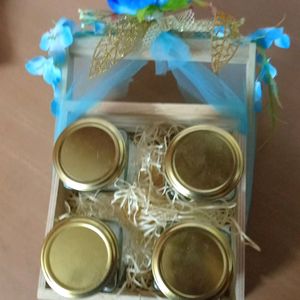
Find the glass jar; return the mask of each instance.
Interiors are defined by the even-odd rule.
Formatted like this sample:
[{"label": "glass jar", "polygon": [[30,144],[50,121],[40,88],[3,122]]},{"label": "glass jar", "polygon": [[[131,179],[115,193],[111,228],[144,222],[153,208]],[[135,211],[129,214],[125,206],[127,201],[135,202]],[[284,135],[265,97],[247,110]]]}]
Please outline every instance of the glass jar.
[{"label": "glass jar", "polygon": [[125,132],[121,133],[114,125],[100,118],[84,118],[72,124],[63,131],[56,142],[54,147],[53,156],[54,166],[58,175],[66,187],[72,189],[79,191],[92,191],[100,189],[109,190],[113,189],[111,185],[116,179],[120,177],[124,179],[126,161],[127,159],[127,152],[125,140],[127,136]]},{"label": "glass jar", "polygon": [[177,192],[188,199],[203,200],[209,200],[218,199],[223,197],[232,198],[235,194],[234,190],[241,178],[243,171],[243,159],[241,150],[237,142],[231,134],[222,129],[213,126],[203,125],[197,125],[186,129],[177,134],[171,142],[168,147],[165,158],[165,171],[168,182]]},{"label": "glass jar", "polygon": [[109,293],[114,291],[118,286],[120,278],[121,251],[122,243],[122,230],[118,224],[110,221],[104,222],[94,218],[82,217],[71,217],[57,223],[47,236],[42,247],[41,258],[41,265],[46,281],[53,290],[64,297],[70,298],[87,296],[99,291]]},{"label": "glass jar", "polygon": [[182,223],[173,226],[166,230],[159,238],[154,248],[152,259],[152,270],[156,286],[169,299],[198,299],[205,300],[218,298],[223,295],[228,289],[233,277],[233,254],[226,236],[220,231],[214,227],[198,223]]}]

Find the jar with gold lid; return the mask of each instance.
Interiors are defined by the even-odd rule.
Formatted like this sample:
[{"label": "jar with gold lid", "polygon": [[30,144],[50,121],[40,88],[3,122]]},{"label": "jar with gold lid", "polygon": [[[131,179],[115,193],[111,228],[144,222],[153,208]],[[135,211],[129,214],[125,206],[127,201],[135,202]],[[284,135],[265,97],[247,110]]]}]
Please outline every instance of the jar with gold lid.
[{"label": "jar with gold lid", "polygon": [[202,200],[208,200],[219,199],[223,197],[231,199],[235,194],[235,189],[241,178],[243,171],[243,159],[241,150],[238,143],[232,135],[224,130],[214,126],[204,125],[197,125],[185,129],[175,136],[168,146],[165,158],[165,172],[168,182],[176,191],[187,199]]},{"label": "jar with gold lid", "polygon": [[109,221],[104,222],[94,218],[86,217],[71,217],[57,223],[47,236],[42,247],[41,258],[41,267],[46,281],[52,289],[62,296],[70,298],[75,298],[87,296],[99,291],[109,293],[115,291],[118,286],[120,278],[121,262],[122,230],[117,223]]},{"label": "jar with gold lid", "polygon": [[182,223],[172,226],[163,233],[158,240],[154,248],[152,259],[152,270],[156,286],[169,299],[175,300],[184,299],[196,299],[201,300],[216,299],[226,293],[231,283],[233,276],[233,254],[228,240],[225,234],[216,228],[208,225],[196,223]]},{"label": "jar with gold lid", "polygon": [[125,173],[125,167],[127,159],[127,152],[125,140],[126,138],[126,133],[120,131],[112,124],[100,118],[84,118],[72,124],[64,130],[57,140],[54,147],[53,156],[54,166],[58,175],[66,187],[80,191],[92,191],[100,189],[108,190],[112,190],[112,185],[116,179],[120,177],[124,179]]}]

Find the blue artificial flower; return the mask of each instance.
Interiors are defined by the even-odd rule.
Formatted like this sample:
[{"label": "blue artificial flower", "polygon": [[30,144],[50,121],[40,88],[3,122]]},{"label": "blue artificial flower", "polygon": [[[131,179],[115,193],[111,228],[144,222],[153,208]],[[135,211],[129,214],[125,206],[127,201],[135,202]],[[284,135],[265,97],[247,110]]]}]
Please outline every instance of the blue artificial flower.
[{"label": "blue artificial flower", "polygon": [[42,57],[44,56],[39,56],[27,62],[25,66],[27,71],[32,75],[37,76],[43,76],[45,82],[50,85],[55,89],[62,78],[61,70],[55,66],[53,57],[48,58]]},{"label": "blue artificial flower", "polygon": [[270,78],[274,79],[278,74],[278,72],[276,68],[270,63],[270,59],[267,60],[267,61],[263,63],[260,73],[258,76],[259,79],[264,81],[264,82],[268,84],[270,80]]},{"label": "blue artificial flower", "polygon": [[259,29],[253,33],[246,38],[252,42],[256,42],[258,46],[262,47],[262,48],[266,49],[270,48],[273,44],[274,43],[277,47],[284,48],[286,49],[290,47],[290,37],[286,34],[284,32],[284,28],[282,27],[279,28],[275,27],[271,27],[267,28],[263,28]]},{"label": "blue artificial flower", "polygon": [[151,5],[157,6],[160,7],[166,4],[169,0],[108,0],[108,3],[114,13],[121,14],[137,15],[138,10],[146,8]]},{"label": "blue artificial flower", "polygon": [[274,79],[278,74],[277,69],[270,63],[270,59],[265,60],[264,61],[262,56],[261,55],[257,55],[257,60],[260,65],[261,63],[261,69],[257,79],[255,83],[255,111],[257,112],[261,112],[262,110],[262,93],[263,95],[262,86],[262,82],[270,86],[271,84],[272,79]]},{"label": "blue artificial flower", "polygon": [[76,30],[76,26],[74,22],[65,18],[61,18],[56,24],[54,28],[53,28],[48,32],[44,33],[41,38],[40,44],[40,48],[44,51],[48,51],[50,56],[53,56],[56,63],[64,63],[66,53],[65,49],[71,46],[74,40],[73,35]]},{"label": "blue artificial flower", "polygon": [[224,38],[225,34],[225,27],[223,26],[215,26],[214,29],[214,33],[216,37],[220,38]]}]

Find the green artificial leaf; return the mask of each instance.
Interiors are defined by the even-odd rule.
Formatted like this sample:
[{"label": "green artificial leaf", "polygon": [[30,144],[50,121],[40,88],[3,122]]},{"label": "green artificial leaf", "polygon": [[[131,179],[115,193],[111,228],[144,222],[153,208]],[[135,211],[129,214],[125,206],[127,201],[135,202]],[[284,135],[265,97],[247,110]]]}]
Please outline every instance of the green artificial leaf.
[{"label": "green artificial leaf", "polygon": [[209,3],[207,1],[203,0],[192,0],[192,2],[193,2],[199,6],[202,7],[208,7],[209,5]]},{"label": "green artificial leaf", "polygon": [[277,84],[275,80],[270,76],[268,82],[268,87],[270,100],[269,101],[269,106],[272,124],[272,128],[275,128],[278,120],[278,110],[283,108],[279,98],[279,93]]},{"label": "green artificial leaf", "polygon": [[161,10],[164,11],[174,11],[186,8],[189,6],[191,1],[189,0],[170,0],[163,6],[162,6]]},{"label": "green artificial leaf", "polygon": [[157,6],[151,5],[143,9],[139,10],[138,9],[137,16],[138,20],[141,22],[147,19],[147,17],[154,15],[155,13],[159,11],[159,8]]},{"label": "green artificial leaf", "polygon": [[281,109],[282,107],[282,106],[281,102],[279,98],[279,95],[278,86],[275,80],[276,79],[271,78],[270,83],[269,81],[270,89],[271,93],[276,101],[277,107],[278,105]]}]

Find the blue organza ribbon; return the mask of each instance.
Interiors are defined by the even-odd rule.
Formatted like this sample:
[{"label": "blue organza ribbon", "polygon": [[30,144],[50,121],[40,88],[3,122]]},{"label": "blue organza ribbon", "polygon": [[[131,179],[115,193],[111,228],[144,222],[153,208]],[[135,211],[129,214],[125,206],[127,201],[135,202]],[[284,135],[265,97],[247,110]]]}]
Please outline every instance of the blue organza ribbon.
[{"label": "blue organza ribbon", "polygon": [[148,63],[144,60],[122,60],[109,71],[97,79],[92,81],[88,88],[88,92],[74,98],[76,87],[80,85],[83,76],[79,76],[80,78],[72,84],[67,93],[64,97],[59,97],[53,101],[56,105],[55,113],[57,118],[55,133],[55,141],[62,131],[69,125],[85,114],[96,105],[100,103],[108,97],[113,90],[123,87],[127,93],[127,88],[135,75]]},{"label": "blue organza ribbon", "polygon": [[[192,62],[189,46],[179,37],[171,33],[161,33],[159,37],[155,40],[150,49],[151,55],[156,64],[156,75],[164,75],[168,70],[172,72],[182,93],[191,95],[200,102],[206,103],[210,105],[221,114],[234,119],[238,121],[239,125],[240,131],[245,133],[247,129],[247,119],[246,102],[239,98],[226,83],[209,69],[198,62]],[[70,99],[56,99],[58,109],[56,110],[58,119],[55,137],[56,139],[65,127],[75,121],[83,115],[95,105],[107,98],[112,91],[120,86],[124,86],[124,82],[129,84],[132,79],[147,63],[145,60],[128,60],[124,59],[110,70],[100,77],[89,87],[88,92],[83,95],[72,99],[72,91],[67,92]],[[66,111],[71,111],[66,121],[61,112]]]},{"label": "blue organza ribbon", "polygon": [[172,71],[179,87],[183,94],[187,93],[191,95],[196,99],[201,100],[206,103],[213,106],[213,108],[221,114],[235,119],[239,121],[240,131],[245,132],[247,128],[247,119],[246,102],[239,98],[223,80],[202,64],[197,62],[192,62],[192,58],[189,47],[182,39],[175,35],[167,32],[162,34],[153,42],[151,49],[151,55],[156,63],[156,75],[164,75],[168,70]]}]

